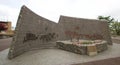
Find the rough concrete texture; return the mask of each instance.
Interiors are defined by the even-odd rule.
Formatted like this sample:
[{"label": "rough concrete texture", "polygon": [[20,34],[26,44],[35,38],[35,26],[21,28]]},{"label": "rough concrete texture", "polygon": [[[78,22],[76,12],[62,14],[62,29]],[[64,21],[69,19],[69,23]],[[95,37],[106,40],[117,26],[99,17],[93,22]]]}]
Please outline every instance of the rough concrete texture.
[{"label": "rough concrete texture", "polygon": [[[100,60],[105,59],[117,57],[120,57],[120,53],[119,48],[120,50],[120,44],[117,44],[113,43],[113,46],[110,46],[108,47],[109,49],[103,52],[98,54],[99,55],[94,56],[90,56],[82,55],[77,54],[62,50],[58,49],[50,49],[36,50],[27,52],[11,60],[7,59],[8,50],[10,49],[5,50],[1,52],[0,53],[0,65],[68,65],[82,63],[87,62]],[[99,63],[98,65],[100,65]]]},{"label": "rough concrete texture", "polygon": [[[8,56],[9,59],[11,59],[17,56],[22,54],[27,51],[37,49],[54,48],[56,44],[54,43],[58,40],[61,40],[70,39],[71,36],[73,38],[77,36],[77,38],[83,38],[88,39],[86,38],[97,39],[105,39],[109,42],[111,42],[111,41],[108,30],[109,30],[106,22],[99,21],[97,20],[93,20],[81,19],[68,17],[62,16],[61,15],[60,20],[58,24],[42,17],[37,15],[25,6],[24,5],[21,9],[18,19],[17,24],[15,31],[15,35],[13,39],[12,44],[11,44]],[[76,29],[79,33],[77,35],[76,31]],[[70,37],[66,36],[67,33]],[[72,33],[71,31],[72,29]]]},{"label": "rough concrete texture", "polygon": [[[57,28],[58,26],[57,24],[42,17],[37,15],[27,8],[28,7],[23,6],[21,9],[21,12],[20,12],[17,24],[15,31],[15,35],[12,42],[8,56],[9,59],[11,59],[29,50],[37,49],[50,48],[54,48],[55,44],[53,41],[54,41],[58,38],[58,34],[60,30],[56,30],[59,28]],[[57,32],[54,32],[55,31]]]},{"label": "rough concrete texture", "polygon": [[97,39],[103,39],[107,41],[109,45],[110,44],[111,46],[112,43],[109,31],[108,23],[106,21],[102,21],[89,19],[76,18],[74,17],[61,16],[59,20],[59,23],[58,24],[62,26],[64,30],[64,32],[66,35],[67,36],[63,36],[61,37],[66,37],[66,39],[70,39],[72,36],[72,38],[87,39],[94,39],[92,40]]}]

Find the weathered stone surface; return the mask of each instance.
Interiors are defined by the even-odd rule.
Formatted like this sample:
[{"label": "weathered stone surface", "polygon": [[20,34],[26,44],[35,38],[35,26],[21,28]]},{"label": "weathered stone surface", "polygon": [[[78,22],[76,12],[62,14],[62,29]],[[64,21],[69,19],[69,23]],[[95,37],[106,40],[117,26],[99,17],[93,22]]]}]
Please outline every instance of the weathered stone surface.
[{"label": "weathered stone surface", "polygon": [[61,49],[72,52],[77,53],[82,55],[86,55],[87,53],[87,46],[79,46],[75,45],[70,42],[69,41],[67,45],[64,41],[62,42],[56,42],[57,44],[56,43],[57,48]]},{"label": "weathered stone surface", "polygon": [[109,43],[108,44],[112,45],[112,43],[109,31],[108,23],[106,21],[102,21],[89,19],[76,18],[74,17],[61,16],[59,20],[59,23],[58,24],[62,26],[64,30],[64,34],[66,34],[64,37],[63,35],[61,36],[66,38],[66,40],[72,39],[70,38],[83,39],[91,39],[89,40],[94,39],[92,40],[101,39],[105,40]]},{"label": "weathered stone surface", "polygon": [[57,41],[56,44],[57,42],[56,47],[60,49],[61,49],[72,52],[77,53],[83,55],[91,55],[89,56],[98,55],[96,54],[104,51],[107,50],[108,46],[107,47],[107,42],[106,41],[102,41],[97,43],[93,42],[93,44],[73,44],[73,42],[69,41]]},{"label": "weathered stone surface", "polygon": [[96,43],[97,52],[99,53],[108,49],[107,42],[103,42],[105,43],[97,44]]},{"label": "weathered stone surface", "polygon": [[58,37],[59,39],[58,34],[61,34],[58,32],[62,30],[57,30],[58,28],[56,27],[58,27],[57,23],[51,21],[40,16],[39,16],[30,10],[25,6],[24,5],[21,9],[17,23],[17,25],[15,31],[15,35],[12,42],[8,56],[9,59],[11,59],[27,51],[37,49],[52,48],[56,47],[55,46],[55,43],[54,43],[57,39]]},{"label": "weathered stone surface", "polygon": [[[111,38],[110,38],[108,26],[107,22],[95,20],[84,19],[71,17],[61,16],[58,24],[43,17],[39,16],[33,12],[25,6],[24,5],[21,9],[18,19],[17,24],[15,31],[15,36],[13,38],[12,44],[11,44],[8,56],[9,59],[11,59],[22,54],[27,51],[32,50],[38,49],[55,48],[56,44],[55,43],[56,41],[69,40],[73,38],[78,39],[101,39],[106,40],[109,44],[113,44],[111,42]],[[66,45],[65,46],[69,47],[65,50],[71,51],[73,51],[69,49],[77,49],[73,52],[83,54],[87,54],[87,52],[85,50],[88,49],[84,46],[79,47],[74,45],[68,45],[70,44]]]}]

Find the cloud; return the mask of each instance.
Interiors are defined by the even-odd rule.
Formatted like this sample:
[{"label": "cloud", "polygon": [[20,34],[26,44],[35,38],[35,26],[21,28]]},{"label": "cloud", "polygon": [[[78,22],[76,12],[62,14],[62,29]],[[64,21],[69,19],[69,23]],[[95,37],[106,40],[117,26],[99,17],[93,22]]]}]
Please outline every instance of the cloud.
[{"label": "cloud", "polygon": [[114,9],[114,10],[107,12],[101,15],[106,16],[110,16],[116,20],[118,20],[120,23],[120,9]]},{"label": "cloud", "polygon": [[[5,1],[1,1],[2,4],[0,4],[0,15],[1,15],[0,19],[5,19],[5,20],[7,19],[13,22],[13,26],[17,25],[16,24],[20,9],[21,6],[24,5],[25,5],[33,11],[39,15],[56,22],[58,22],[59,18],[60,15],[73,16],[73,17],[86,18],[95,19],[98,17],[96,16],[103,15],[107,15],[105,16],[109,15],[113,16],[117,18],[119,16],[120,16],[119,12],[118,12],[120,8],[120,7],[117,6],[120,6],[119,2],[120,2],[119,0],[18,0],[20,1],[16,0],[9,0],[7,3],[7,5]],[[117,12],[117,13],[114,12],[118,11]],[[118,19],[120,19],[119,17]],[[2,3],[3,2],[5,3]]]},{"label": "cloud", "polygon": [[26,5],[36,13],[40,15],[49,19],[57,22],[59,18],[60,14],[62,14],[62,13],[67,11],[64,10],[69,9],[66,7],[70,6],[67,4],[69,3],[64,0],[38,0],[32,1],[34,0],[29,0],[29,1]]},{"label": "cloud", "polygon": [[96,19],[97,17],[98,16],[110,11],[113,9],[116,9],[119,4],[119,0],[73,0],[75,1],[71,0],[29,0],[29,2],[27,4],[28,7],[38,14],[49,19],[57,22],[59,18],[60,15],[64,15],[71,16],[75,17],[88,18]]},{"label": "cloud", "polygon": [[5,21],[9,20],[10,21],[13,23],[13,26],[17,25],[16,24],[17,19],[19,12],[19,10],[5,5],[0,5],[0,20]]},{"label": "cloud", "polygon": [[12,26],[15,27],[17,22],[18,17],[20,10],[21,6],[28,2],[28,0],[9,0],[5,1],[7,0],[2,0],[0,3],[0,22],[1,20],[4,21],[11,21],[12,22]]}]

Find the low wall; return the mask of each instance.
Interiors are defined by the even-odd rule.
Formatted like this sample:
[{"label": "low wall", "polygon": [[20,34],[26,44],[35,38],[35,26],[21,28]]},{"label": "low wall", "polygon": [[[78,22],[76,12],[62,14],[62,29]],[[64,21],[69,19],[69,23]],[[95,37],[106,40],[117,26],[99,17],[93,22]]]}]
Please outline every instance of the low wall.
[{"label": "low wall", "polygon": [[87,53],[87,46],[80,46],[80,47],[76,45],[70,44],[72,43],[68,44],[67,44],[63,42],[55,42],[57,43],[56,46],[57,48],[61,49],[72,52],[84,55],[88,54]]},{"label": "low wall", "polygon": [[[59,41],[57,42],[56,43],[56,47],[63,50],[69,51],[75,53],[77,53],[83,55],[89,55],[89,53],[90,51],[99,53],[104,51],[107,50],[108,46],[107,48],[107,43],[105,42],[97,44],[93,44],[89,45],[91,44],[86,45],[88,44],[84,45],[86,44],[80,45],[71,44],[73,43],[71,42],[67,41],[69,42],[63,41]],[[93,47],[95,47],[95,49],[91,49]],[[91,45],[91,48],[90,47]],[[88,47],[89,47],[89,48],[88,49]]]}]

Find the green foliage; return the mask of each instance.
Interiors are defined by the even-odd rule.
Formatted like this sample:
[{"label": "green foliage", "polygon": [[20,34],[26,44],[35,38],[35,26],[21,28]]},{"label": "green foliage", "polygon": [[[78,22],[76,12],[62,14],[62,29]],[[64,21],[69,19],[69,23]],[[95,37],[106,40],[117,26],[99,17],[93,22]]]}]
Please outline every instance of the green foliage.
[{"label": "green foliage", "polygon": [[107,17],[103,16],[98,16],[98,19],[101,20],[107,21],[110,29],[111,34],[120,35],[120,22],[114,20],[116,19],[112,18],[110,17],[112,16],[105,16]]},{"label": "green foliage", "polygon": [[108,23],[115,21],[113,20],[115,19],[110,17],[112,16],[103,17],[105,16],[98,16],[99,21],[100,20],[104,20],[108,21]]},{"label": "green foliage", "polygon": [[81,44],[94,44],[90,41],[83,41],[85,42],[81,42]]},{"label": "green foliage", "polygon": [[112,31],[117,35],[120,35],[120,22],[116,21],[117,22],[113,22],[111,26]]}]

